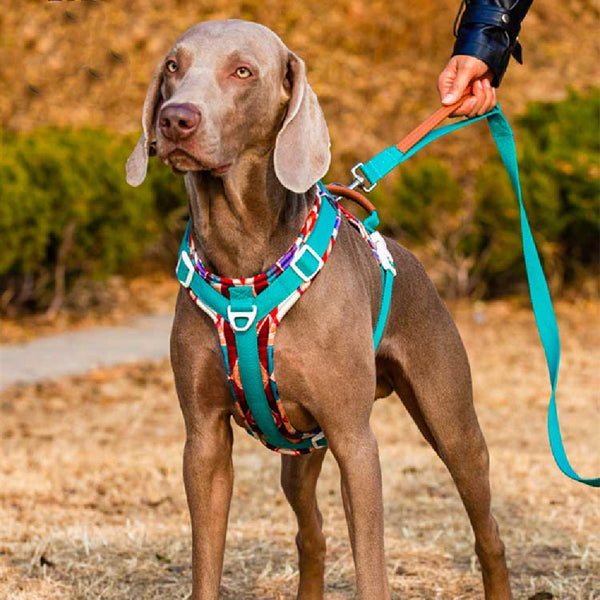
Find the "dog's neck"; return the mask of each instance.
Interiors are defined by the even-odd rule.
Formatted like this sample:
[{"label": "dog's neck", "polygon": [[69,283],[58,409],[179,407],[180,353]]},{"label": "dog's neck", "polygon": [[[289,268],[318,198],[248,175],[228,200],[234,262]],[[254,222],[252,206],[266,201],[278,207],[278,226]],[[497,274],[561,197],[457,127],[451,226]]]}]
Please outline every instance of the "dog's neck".
[{"label": "dog's neck", "polygon": [[201,258],[208,270],[225,277],[249,277],[262,272],[282,256],[297,236],[312,205],[313,197],[311,193],[298,194],[286,189],[278,180],[274,170],[272,153],[257,155],[246,154],[223,176],[217,177],[206,171],[188,173],[185,179],[192,221],[192,236]]}]

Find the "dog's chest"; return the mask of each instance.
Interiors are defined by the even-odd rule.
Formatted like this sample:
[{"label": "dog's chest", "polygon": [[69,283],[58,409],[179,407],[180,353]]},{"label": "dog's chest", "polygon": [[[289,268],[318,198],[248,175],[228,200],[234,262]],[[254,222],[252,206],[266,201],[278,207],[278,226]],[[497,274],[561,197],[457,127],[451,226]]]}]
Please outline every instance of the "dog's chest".
[{"label": "dog's chest", "polygon": [[[338,334],[346,328],[346,316],[353,313],[353,294],[335,293],[336,283],[329,268],[326,279],[332,282],[331,289],[312,285],[331,255],[343,220],[352,223],[367,243],[381,268],[385,284],[388,275],[371,238],[360,222],[342,209],[323,187],[319,187],[314,204],[297,239],[287,252],[267,271],[251,278],[227,279],[207,271],[194,248],[189,226],[183,241],[177,268],[178,278],[198,307],[212,319],[216,328],[235,409],[235,421],[271,450],[292,455],[304,454],[326,446],[327,442],[323,432],[307,407],[326,387],[331,388],[340,377],[324,363],[324,359],[341,365],[349,353],[342,350],[349,343]],[[367,313],[363,319],[366,327],[355,347],[360,353],[369,355],[372,364],[373,337]],[[306,293],[313,294],[312,310],[306,302],[296,303]],[[276,352],[275,338],[281,324],[284,334]],[[351,321],[348,338],[357,336],[357,323]],[[293,319],[281,320],[290,311],[306,313],[303,319],[296,313]],[[280,391],[280,377],[284,384],[285,394]],[[382,311],[384,325],[388,310]]]}]

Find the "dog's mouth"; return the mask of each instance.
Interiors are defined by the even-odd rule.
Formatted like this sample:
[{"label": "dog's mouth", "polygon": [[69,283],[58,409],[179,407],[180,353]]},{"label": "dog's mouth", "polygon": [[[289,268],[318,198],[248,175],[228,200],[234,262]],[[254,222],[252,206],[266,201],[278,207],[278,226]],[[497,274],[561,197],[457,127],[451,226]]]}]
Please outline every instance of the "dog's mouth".
[{"label": "dog's mouth", "polygon": [[164,164],[171,166],[175,173],[180,174],[191,171],[209,171],[216,176],[221,176],[227,173],[233,163],[228,163],[216,165],[200,160],[188,152],[180,148],[173,150],[163,157],[161,157]]}]

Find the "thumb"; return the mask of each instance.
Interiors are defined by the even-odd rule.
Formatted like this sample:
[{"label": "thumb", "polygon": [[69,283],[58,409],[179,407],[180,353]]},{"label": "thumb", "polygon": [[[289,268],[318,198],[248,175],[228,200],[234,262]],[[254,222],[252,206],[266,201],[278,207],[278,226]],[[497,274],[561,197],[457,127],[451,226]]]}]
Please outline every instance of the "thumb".
[{"label": "thumb", "polygon": [[442,104],[449,105],[459,100],[464,94],[472,78],[473,74],[467,69],[461,69],[459,68],[449,90],[442,99]]}]

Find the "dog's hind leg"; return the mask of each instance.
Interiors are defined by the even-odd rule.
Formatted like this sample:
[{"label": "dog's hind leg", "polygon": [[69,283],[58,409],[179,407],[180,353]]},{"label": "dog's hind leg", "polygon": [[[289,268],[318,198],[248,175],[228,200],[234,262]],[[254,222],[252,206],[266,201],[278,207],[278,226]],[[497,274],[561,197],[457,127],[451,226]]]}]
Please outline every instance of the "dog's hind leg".
[{"label": "dog's hind leg", "polygon": [[[424,394],[431,393],[418,384],[416,392],[401,373],[397,373],[394,387],[409,412],[426,438],[446,465],[455,483],[471,523],[475,537],[475,549],[481,565],[486,600],[507,600],[512,598],[503,544],[500,538],[496,521],[491,512],[491,496],[489,478],[489,461],[487,447],[473,410],[462,409],[459,414],[452,410],[451,391],[444,397],[432,392],[431,402],[439,401],[436,410],[428,410]],[[457,404],[471,404],[470,381],[467,388],[457,383],[454,393],[462,395]],[[455,370],[456,379],[460,381],[461,375]]]},{"label": "dog's hind leg", "polygon": [[507,600],[512,598],[503,544],[500,538],[496,522],[491,512],[491,500],[488,451],[473,406],[471,377],[467,357],[457,330],[445,308],[433,311],[431,305],[423,318],[432,321],[415,326],[416,339],[411,332],[397,345],[393,343],[381,349],[384,353],[390,350],[395,359],[385,358],[378,361],[378,369],[382,378],[387,380],[398,394],[423,434],[446,465],[455,483],[469,517],[475,536],[475,549],[481,565],[486,600]]},{"label": "dog's hind leg", "polygon": [[296,541],[299,557],[299,569],[300,577],[297,600],[322,600],[324,591],[324,568],[326,548],[325,538],[322,531],[322,517],[317,504],[316,493],[316,487],[326,449],[321,449],[305,455],[297,456],[282,455],[281,476],[281,484],[285,494],[296,516],[298,524],[298,530]]}]

